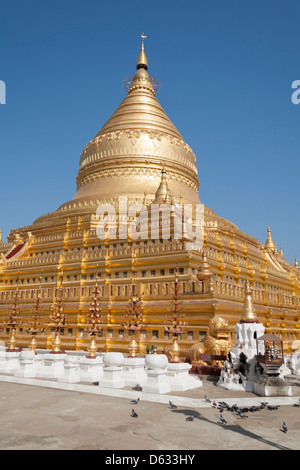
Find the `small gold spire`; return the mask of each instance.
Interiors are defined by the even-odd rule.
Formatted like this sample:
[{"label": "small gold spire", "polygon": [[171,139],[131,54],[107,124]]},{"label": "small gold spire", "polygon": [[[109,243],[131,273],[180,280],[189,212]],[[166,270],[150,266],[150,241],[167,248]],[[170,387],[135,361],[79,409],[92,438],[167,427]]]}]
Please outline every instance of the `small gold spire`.
[{"label": "small gold spire", "polygon": [[247,279],[245,289],[245,297],[243,310],[241,319],[240,323],[258,323],[255,310],[253,305],[252,292],[249,281]]},{"label": "small gold spire", "polygon": [[200,266],[197,274],[197,278],[200,282],[204,282],[205,280],[213,277],[213,274],[210,268],[210,266],[207,260],[204,250],[203,249],[202,258],[202,262]]},{"label": "small gold spire", "polygon": [[272,239],[271,234],[270,226],[268,226],[268,235],[267,240],[265,246],[266,249],[271,251],[274,252],[276,251],[276,246]]},{"label": "small gold spire", "polygon": [[144,48],[144,39],[148,37],[144,35],[144,33],[143,32],[141,36],[142,40],[142,44],[141,49],[137,62],[137,69],[142,68],[144,68],[146,71],[148,68],[148,64]]},{"label": "small gold spire", "polygon": [[283,256],[284,256],[283,252],[282,245],[280,245],[280,255]]},{"label": "small gold spire", "polygon": [[296,269],[300,269],[299,268],[297,257],[295,259],[295,264],[294,265]]},{"label": "small gold spire", "polygon": [[164,166],[163,167],[161,177],[161,181],[159,186],[155,194],[155,198],[153,202],[156,204],[157,203],[161,204],[162,203],[166,203],[166,204],[170,203],[172,197],[169,188],[168,189],[167,176],[166,178],[167,173]]}]

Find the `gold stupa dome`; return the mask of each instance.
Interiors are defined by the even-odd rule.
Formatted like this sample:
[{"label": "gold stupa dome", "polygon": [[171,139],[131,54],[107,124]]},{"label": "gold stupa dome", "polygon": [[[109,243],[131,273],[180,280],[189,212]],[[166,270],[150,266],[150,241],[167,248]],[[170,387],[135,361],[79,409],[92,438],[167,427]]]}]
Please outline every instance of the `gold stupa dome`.
[{"label": "gold stupa dome", "polygon": [[116,198],[124,194],[129,198],[143,198],[145,191],[150,199],[154,199],[161,178],[161,170],[163,165],[168,173],[168,185],[175,201],[179,201],[182,195],[183,202],[194,203],[200,203],[198,193],[199,183],[197,173],[196,158],[192,150],[185,142],[183,138],[169,118],[155,96],[155,88],[148,72],[148,63],[144,47],[144,34],[142,48],[137,63],[137,70],[129,86],[127,96],[93,139],[86,146],[81,155],[77,180],[77,191],[72,202],[77,203],[87,201],[111,198],[113,193]]},{"label": "gold stupa dome", "polygon": [[[200,203],[198,191],[199,187],[196,158],[192,150],[185,141],[156,98],[154,82],[148,72],[148,63],[144,47],[145,36],[142,34],[142,47],[136,65],[136,71],[128,87],[127,95],[115,111],[92,140],[85,147],[80,158],[76,193],[73,199],[63,204],[55,211],[37,218],[34,223],[40,223],[52,219],[75,215],[95,214],[99,205],[109,203],[118,208],[120,196],[127,196],[128,205],[142,203],[147,193],[147,200],[150,204],[163,198],[164,202],[175,204],[195,204]],[[225,223],[229,222],[219,217],[210,209],[205,206],[205,216],[212,219],[217,218]],[[167,182],[162,172],[162,167],[167,175]],[[165,191],[166,195],[159,194]]]}]

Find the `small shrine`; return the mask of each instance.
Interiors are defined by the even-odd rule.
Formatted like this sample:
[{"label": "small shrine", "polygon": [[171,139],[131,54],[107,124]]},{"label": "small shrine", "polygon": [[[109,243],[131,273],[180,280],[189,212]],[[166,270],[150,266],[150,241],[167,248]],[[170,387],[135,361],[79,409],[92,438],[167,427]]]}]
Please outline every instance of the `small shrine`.
[{"label": "small shrine", "polygon": [[254,392],[261,396],[290,396],[292,393],[291,386],[286,383],[283,378],[280,377],[280,369],[284,363],[283,342],[280,338],[270,333],[267,333],[257,338],[257,352],[256,359],[261,369],[261,374],[254,386]]}]

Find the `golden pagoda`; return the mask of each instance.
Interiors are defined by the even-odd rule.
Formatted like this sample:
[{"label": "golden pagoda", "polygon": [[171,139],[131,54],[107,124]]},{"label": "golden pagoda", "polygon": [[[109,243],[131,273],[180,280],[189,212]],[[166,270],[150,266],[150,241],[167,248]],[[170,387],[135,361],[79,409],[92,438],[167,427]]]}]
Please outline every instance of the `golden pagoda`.
[{"label": "golden pagoda", "polygon": [[[300,340],[300,271],[297,263],[293,266],[285,260],[282,249],[278,253],[269,228],[267,242],[263,243],[242,231],[233,223],[219,216],[207,206],[200,203],[196,157],[157,100],[154,81],[149,74],[143,35],[141,51],[138,57],[135,73],[128,87],[127,94],[122,102],[96,135],[84,148],[80,157],[76,195],[53,212],[43,215],[27,226],[11,230],[6,243],[0,241],[0,323],[2,327],[0,339],[9,342],[10,328],[4,326],[5,317],[13,305],[18,277],[18,293],[22,307],[23,325],[16,327],[15,337],[18,346],[27,348],[30,338],[25,332],[32,322],[38,297],[43,305],[40,321],[44,332],[35,336],[38,348],[51,348],[56,332],[49,324],[52,302],[59,295],[61,273],[63,277],[62,298],[69,323],[60,336],[63,349],[87,349],[91,338],[84,333],[95,281],[97,279],[103,327],[95,339],[97,350],[128,352],[129,332],[123,326],[131,290],[132,272],[135,277],[135,295],[143,297],[143,311],[145,325],[139,332],[139,353],[145,353],[146,345],[155,343],[159,351],[170,347],[171,339],[163,327],[174,293],[174,271],[178,267],[178,286],[188,328],[179,335],[180,349],[185,352],[202,339],[220,316],[228,326],[228,334],[234,340],[236,323],[241,319],[246,289],[250,286],[257,320],[265,325],[266,331],[279,336],[287,349],[294,340]],[[199,248],[190,243],[184,229],[181,238],[175,236],[177,228],[174,221],[184,206],[189,204],[204,206],[203,243]],[[127,219],[124,207],[143,207],[148,210],[152,205],[169,207],[171,216],[170,232],[168,237],[159,236],[164,216],[159,215],[155,237],[148,229],[147,216],[144,220],[143,237],[133,236],[132,223],[140,217],[140,211],[131,211]],[[103,237],[99,235],[100,224],[106,224]],[[43,273],[42,286],[38,285],[41,269]],[[117,223],[110,222],[110,215],[115,215]],[[189,222],[195,227],[196,222],[192,217]]]}]

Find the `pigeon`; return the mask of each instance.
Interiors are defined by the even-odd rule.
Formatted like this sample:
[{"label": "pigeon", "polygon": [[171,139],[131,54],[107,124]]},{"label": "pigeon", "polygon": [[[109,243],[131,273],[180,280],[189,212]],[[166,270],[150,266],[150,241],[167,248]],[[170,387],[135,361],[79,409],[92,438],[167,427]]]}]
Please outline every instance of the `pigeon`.
[{"label": "pigeon", "polygon": [[219,415],[220,420],[223,424],[227,424],[227,423],[226,419],[222,416],[222,414]]},{"label": "pigeon", "polygon": [[249,411],[252,412],[258,411],[260,408],[261,407],[257,406],[254,405],[250,407]]},{"label": "pigeon", "polygon": [[282,431],[285,433],[288,431],[287,426],[285,422],[283,422],[282,427]]},{"label": "pigeon", "polygon": [[238,407],[237,408],[237,404],[233,404],[229,410],[229,411],[233,411],[231,412],[236,411],[237,411]]},{"label": "pigeon", "polygon": [[140,398],[139,398],[132,400],[131,403],[138,404],[140,400]]},{"label": "pigeon", "polygon": [[193,421],[195,417],[194,415],[191,415],[187,417],[186,420],[187,421]]},{"label": "pigeon", "polygon": [[242,411],[240,412],[239,413],[240,418],[248,418],[248,416],[243,413],[245,412]]},{"label": "pigeon", "polygon": [[217,404],[215,400],[214,399],[212,406],[215,407],[217,406]]},{"label": "pigeon", "polygon": [[205,402],[209,402],[210,404],[211,400],[205,395],[204,399],[205,397]]},{"label": "pigeon", "polygon": [[261,402],[261,405],[264,409],[268,404],[268,402]]},{"label": "pigeon", "polygon": [[266,407],[270,410],[275,410],[279,408],[279,405],[269,405]]},{"label": "pigeon", "polygon": [[293,406],[296,407],[300,407],[300,402],[296,402],[296,404],[295,402]]},{"label": "pigeon", "polygon": [[138,416],[138,415],[133,408],[132,411],[131,416],[135,418],[139,417]]},{"label": "pigeon", "polygon": [[173,403],[170,401],[169,400],[170,407],[173,408],[177,408],[177,406]]},{"label": "pigeon", "polygon": [[236,410],[236,404],[234,404],[227,410],[231,412],[232,412]]},{"label": "pigeon", "polygon": [[140,391],[142,391],[142,389],[141,385],[137,384],[135,385],[137,386],[133,387],[133,390]]}]

